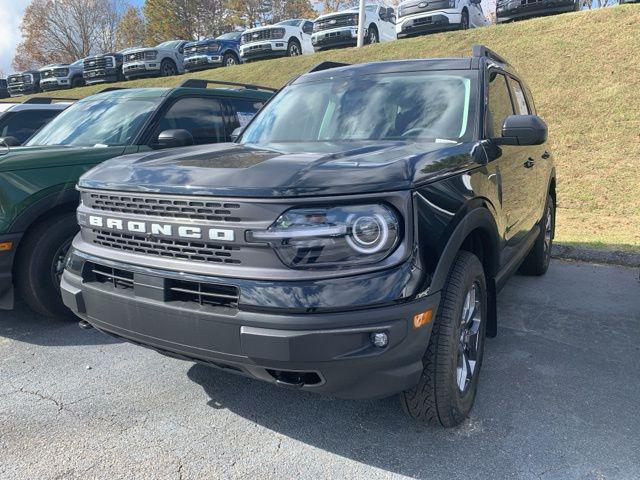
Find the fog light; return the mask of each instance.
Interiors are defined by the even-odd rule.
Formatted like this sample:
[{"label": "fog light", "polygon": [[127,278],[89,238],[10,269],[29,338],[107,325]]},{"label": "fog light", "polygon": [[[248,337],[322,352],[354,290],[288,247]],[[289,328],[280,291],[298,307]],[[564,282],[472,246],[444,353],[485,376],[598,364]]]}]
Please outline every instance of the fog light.
[{"label": "fog light", "polygon": [[382,332],[375,332],[370,334],[370,339],[373,344],[377,347],[382,348],[388,345],[388,336],[386,333]]}]

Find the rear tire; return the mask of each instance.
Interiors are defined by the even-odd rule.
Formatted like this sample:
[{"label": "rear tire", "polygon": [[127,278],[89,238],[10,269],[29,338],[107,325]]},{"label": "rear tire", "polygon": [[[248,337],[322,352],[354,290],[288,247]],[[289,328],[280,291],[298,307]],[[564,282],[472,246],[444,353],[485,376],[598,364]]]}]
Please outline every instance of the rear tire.
[{"label": "rear tire", "polygon": [[483,356],[487,317],[487,291],[485,275],[481,262],[474,254],[464,251],[459,251],[443,290],[439,310],[433,325],[433,330],[423,359],[424,369],[418,384],[413,388],[400,394],[400,399],[404,410],[412,417],[417,420],[446,427],[450,427],[460,424],[468,415],[474,403]]},{"label": "rear tire", "polygon": [[75,213],[69,212],[63,214],[55,215],[35,226],[22,241],[16,262],[16,282],[17,288],[22,297],[31,309],[42,315],[50,317],[61,317],[70,316],[71,312],[66,308],[62,302],[59,283],[65,256],[73,238],[78,231]]},{"label": "rear tire", "polygon": [[551,252],[555,230],[555,206],[551,195],[547,195],[544,213],[540,225],[540,231],[533,246],[520,267],[520,272],[526,275],[539,276],[545,274],[548,269],[551,258]]}]

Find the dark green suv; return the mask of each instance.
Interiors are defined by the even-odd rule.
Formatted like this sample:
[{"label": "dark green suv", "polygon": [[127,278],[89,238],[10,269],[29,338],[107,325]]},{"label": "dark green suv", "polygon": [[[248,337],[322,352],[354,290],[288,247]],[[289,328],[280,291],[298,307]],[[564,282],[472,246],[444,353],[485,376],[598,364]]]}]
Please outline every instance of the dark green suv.
[{"label": "dark green suv", "polygon": [[[272,95],[274,90],[263,87],[193,79],[184,81],[178,88],[121,89],[100,93],[82,100],[67,109],[28,141],[24,147],[10,148],[0,145],[0,309],[12,309],[14,302],[14,284],[32,309],[49,317],[67,313],[59,295],[59,280],[66,251],[78,229],[75,214],[79,197],[75,187],[78,177],[101,162],[114,157],[157,149],[190,146],[192,153],[198,152],[199,145],[230,141],[232,133],[236,128],[244,126]],[[220,84],[222,88],[206,88],[210,84]]]}]

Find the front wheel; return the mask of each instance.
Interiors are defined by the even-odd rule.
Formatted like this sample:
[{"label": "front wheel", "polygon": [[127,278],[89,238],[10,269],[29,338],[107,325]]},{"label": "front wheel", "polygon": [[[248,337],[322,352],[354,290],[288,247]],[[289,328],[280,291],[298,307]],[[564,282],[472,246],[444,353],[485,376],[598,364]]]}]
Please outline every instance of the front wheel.
[{"label": "front wheel", "polygon": [[287,52],[287,56],[292,57],[296,56],[300,56],[302,53],[301,47],[299,43],[295,40],[291,40],[288,45]]},{"label": "front wheel", "polygon": [[49,317],[60,317],[68,315],[69,311],[62,302],[60,291],[60,281],[64,267],[64,259],[78,228],[75,213],[67,213],[53,216],[34,227],[22,241],[17,261],[16,282],[19,291],[22,297],[32,310]]},{"label": "front wheel", "polygon": [[487,294],[486,281],[482,265],[476,255],[462,250],[456,258],[444,288],[438,313],[434,322],[432,333],[423,360],[423,373],[417,385],[401,394],[401,402],[404,409],[414,419],[446,427],[450,427],[460,424],[468,415],[474,403],[483,356],[486,329],[487,309]]},{"label": "front wheel", "polygon": [[173,62],[170,60],[166,59],[161,62],[160,72],[162,77],[172,76],[177,75],[177,68]]},{"label": "front wheel", "polygon": [[224,54],[223,59],[223,66],[230,66],[235,65],[239,63],[236,58],[234,54],[233,54],[229,52]]},{"label": "front wheel", "polygon": [[467,10],[464,10],[462,13],[460,28],[461,30],[465,30],[469,29],[469,14]]},{"label": "front wheel", "polygon": [[373,26],[369,28],[366,41],[367,44],[374,44],[379,43],[379,36],[377,31],[375,27],[374,28]]}]

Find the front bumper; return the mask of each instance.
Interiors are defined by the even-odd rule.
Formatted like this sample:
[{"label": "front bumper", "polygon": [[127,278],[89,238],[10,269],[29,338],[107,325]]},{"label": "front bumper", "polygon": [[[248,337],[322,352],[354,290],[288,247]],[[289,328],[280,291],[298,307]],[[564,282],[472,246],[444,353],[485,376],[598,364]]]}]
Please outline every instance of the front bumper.
[{"label": "front bumper", "polygon": [[123,73],[126,78],[160,75],[160,68],[161,62],[154,60],[152,61],[144,61],[128,63],[123,64]]},{"label": "front bumper", "polygon": [[357,43],[357,27],[350,27],[346,28],[342,28],[339,28],[319,31],[313,34],[311,40],[315,51],[319,51],[334,48],[348,46],[355,46]]},{"label": "front bumper", "polygon": [[116,82],[119,78],[119,72],[117,68],[108,68],[97,70],[85,71],[83,75],[84,80],[87,85],[98,83]]},{"label": "front bumper", "polygon": [[287,55],[288,44],[286,40],[282,39],[283,40],[278,40],[264,41],[246,44],[240,47],[240,55],[243,60],[254,60],[264,58],[282,57]]},{"label": "front bumper", "polygon": [[[61,284],[63,302],[74,312],[100,330],[175,357],[201,362],[282,386],[307,390],[347,398],[375,398],[388,396],[412,387],[418,382],[423,369],[422,360],[431,332],[431,323],[415,330],[412,323],[413,316],[430,309],[436,311],[439,301],[439,292],[413,301],[404,301],[389,305],[351,310],[347,308],[320,313],[295,309],[265,309],[244,307],[241,291],[237,308],[231,308],[170,300],[163,292],[172,278],[178,276],[182,281],[193,277],[189,274],[158,270],[114,262],[72,250],[73,271],[65,270]],[[97,265],[111,270],[115,276],[131,274],[129,287],[119,280],[99,282],[92,277]],[[388,345],[381,348],[373,345],[370,334],[381,331],[388,335]],[[272,282],[265,282],[264,290],[271,288]],[[289,282],[293,291],[296,282]]]},{"label": "front bumper", "polygon": [[421,13],[399,20],[396,25],[396,29],[397,37],[400,38],[427,33],[444,31],[459,28],[462,21],[462,17],[461,13],[454,9],[450,10],[439,10]]},{"label": "front bumper", "polygon": [[11,243],[12,247],[6,250],[0,250],[0,310],[9,310],[13,308],[14,304],[14,291],[12,275],[13,267],[15,256],[22,234],[10,234],[8,235],[0,235],[0,245],[8,243]]},{"label": "front bumper", "polygon": [[496,8],[497,23],[502,23],[522,19],[538,16],[543,16],[574,11],[577,4],[573,1],[559,1],[529,2],[526,0],[513,0]]},{"label": "front bumper", "polygon": [[9,94],[13,97],[25,95],[26,94],[37,93],[41,90],[34,84],[23,84],[19,85],[9,86],[8,89]]},{"label": "front bumper", "polygon": [[191,71],[202,70],[217,67],[222,65],[223,59],[223,55],[193,55],[195,56],[188,57],[184,59],[184,66],[185,70]]},{"label": "front bumper", "polygon": [[71,80],[68,78],[57,77],[53,78],[42,79],[40,83],[41,89],[44,91],[48,91],[69,88],[71,87]]}]

